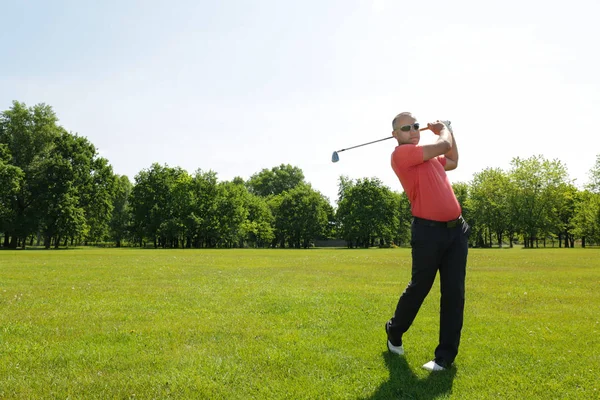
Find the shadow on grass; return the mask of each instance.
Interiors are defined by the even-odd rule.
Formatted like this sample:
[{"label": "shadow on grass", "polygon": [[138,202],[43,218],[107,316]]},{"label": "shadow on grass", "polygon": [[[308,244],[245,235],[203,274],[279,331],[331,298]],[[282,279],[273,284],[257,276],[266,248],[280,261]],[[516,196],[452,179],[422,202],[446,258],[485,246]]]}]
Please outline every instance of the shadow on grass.
[{"label": "shadow on grass", "polygon": [[372,396],[365,398],[365,400],[374,400],[407,399],[423,400],[434,399],[450,394],[457,368],[453,367],[446,371],[442,371],[429,374],[426,378],[420,378],[412,371],[404,357],[400,357],[386,351],[381,354],[390,372],[389,380],[383,383]]}]

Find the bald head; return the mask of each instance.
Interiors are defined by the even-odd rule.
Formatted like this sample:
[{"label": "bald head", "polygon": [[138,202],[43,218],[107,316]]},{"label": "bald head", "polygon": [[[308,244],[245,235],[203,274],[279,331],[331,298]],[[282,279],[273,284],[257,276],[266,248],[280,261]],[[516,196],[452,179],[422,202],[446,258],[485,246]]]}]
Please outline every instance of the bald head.
[{"label": "bald head", "polygon": [[394,131],[398,129],[399,127],[403,125],[410,124],[416,120],[412,114],[413,113],[407,112],[403,112],[399,114],[393,119],[392,125]]}]

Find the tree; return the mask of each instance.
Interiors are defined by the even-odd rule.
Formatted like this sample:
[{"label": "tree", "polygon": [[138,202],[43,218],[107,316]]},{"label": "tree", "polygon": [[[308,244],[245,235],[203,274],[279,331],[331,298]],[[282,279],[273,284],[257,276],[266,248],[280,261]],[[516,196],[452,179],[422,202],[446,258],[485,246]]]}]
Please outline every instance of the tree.
[{"label": "tree", "polygon": [[18,174],[20,182],[17,194],[11,197],[10,205],[6,204],[5,217],[2,224],[5,237],[5,245],[15,248],[20,244],[24,247],[26,238],[38,231],[40,212],[33,205],[46,188],[37,183],[36,179],[45,179],[40,172],[43,161],[50,153],[54,145],[55,138],[60,135],[60,130],[56,123],[58,119],[50,106],[41,103],[28,109],[25,104],[14,101],[11,109],[0,113],[0,144],[4,145],[3,153],[9,157],[4,160],[4,165],[11,165],[13,170]]},{"label": "tree", "polygon": [[559,247],[562,247],[562,242],[564,239],[565,248],[569,247],[570,240],[568,239],[574,240],[575,235],[574,224],[575,211],[580,197],[577,189],[573,184],[567,183],[563,183],[557,188],[556,193],[557,197],[554,208],[552,211],[557,220],[555,227],[555,232],[558,238]]},{"label": "tree", "polygon": [[495,234],[498,246],[502,247],[504,233],[508,230],[508,224],[509,206],[507,188],[509,184],[509,177],[500,169],[493,169],[489,168],[475,175],[471,184],[471,200],[469,204],[472,208],[473,213],[477,215],[477,222],[474,226],[477,235],[481,235],[482,228],[488,232],[489,236],[489,242],[486,240],[483,242],[492,245],[491,235]]},{"label": "tree", "polygon": [[398,222],[396,235],[393,240],[394,243],[401,245],[405,243],[410,243],[411,237],[412,211],[410,201],[405,191],[401,193],[392,193],[395,198],[394,202],[396,205],[394,206],[397,211],[397,216]]},{"label": "tree", "polygon": [[194,247],[215,247],[219,236],[219,217],[217,209],[217,197],[219,192],[217,174],[213,171],[209,171],[205,172],[199,169],[194,173],[192,186],[193,194],[193,201],[190,216],[190,222],[193,226],[192,241]]},{"label": "tree", "polygon": [[268,200],[274,216],[275,233],[278,243],[281,247],[308,248],[314,239],[324,237],[329,227],[330,214],[334,211],[326,198],[307,184],[301,184]]},{"label": "tree", "polygon": [[338,203],[342,201],[349,189],[351,189],[355,184],[355,182],[347,176],[343,175],[339,177],[338,182],[338,200],[337,198]]},{"label": "tree", "polygon": [[141,246],[145,238],[152,240],[154,247],[174,247],[178,245],[182,228],[181,216],[177,214],[174,205],[174,198],[175,188],[179,179],[188,173],[178,167],[173,168],[155,163],[147,170],[141,171],[135,178],[135,185],[132,191],[131,200],[132,216],[133,220],[132,229]]},{"label": "tree", "polygon": [[473,214],[471,208],[471,189],[469,183],[457,182],[452,185],[453,191],[461,207],[461,214],[466,221],[471,225],[473,224]]},{"label": "tree", "polygon": [[76,141],[80,142],[79,149],[84,148],[89,149],[85,153],[89,158],[85,163],[85,169],[80,170],[76,178],[75,182],[80,198],[80,204],[85,213],[86,223],[89,228],[85,239],[86,243],[90,241],[94,242],[106,240],[109,236],[110,228],[110,224],[114,207],[113,202],[117,185],[117,178],[114,174],[111,166],[105,158],[99,157],[93,145],[83,138],[75,136]]},{"label": "tree", "polygon": [[243,241],[244,235],[243,225],[248,216],[248,209],[246,208],[248,192],[244,186],[230,182],[223,182],[218,185],[216,204],[216,212],[218,216],[218,240],[216,245],[229,248],[238,246]]},{"label": "tree", "polygon": [[600,193],[595,193],[588,190],[579,193],[578,199],[575,203],[575,208],[573,220],[572,222],[574,226],[574,234],[582,238],[582,246],[585,247],[586,239],[597,244],[600,244]]},{"label": "tree", "polygon": [[6,233],[14,219],[14,215],[13,202],[20,191],[24,176],[23,171],[19,168],[9,164],[11,157],[6,144],[0,144],[0,232],[5,233],[5,247],[7,247],[9,237]]},{"label": "tree", "polygon": [[94,146],[85,138],[74,135],[57,125],[58,119],[50,106],[39,104],[28,109],[23,103],[13,102],[13,107],[0,115],[0,144],[3,155],[2,162],[15,168],[15,177],[19,180],[18,191],[10,197],[10,205],[4,202],[5,214],[2,223],[6,241],[11,237],[10,245],[15,248],[19,244],[25,248],[26,239],[36,234],[43,236],[47,249],[53,243],[57,248],[61,240],[80,238],[91,239],[103,239],[106,235],[112,208],[111,200],[114,181],[112,170],[107,160],[98,157]]},{"label": "tree", "polygon": [[130,222],[130,206],[129,201],[133,187],[127,176],[123,175],[116,178],[114,194],[112,199],[113,211],[109,226],[111,239],[115,241],[116,247],[121,247],[123,240],[128,236],[128,226]]},{"label": "tree", "polygon": [[469,197],[470,189],[468,183],[459,182],[455,182],[457,183],[452,184],[453,191],[460,205],[461,205],[463,217],[466,219],[468,215],[468,210],[465,209],[465,205]]},{"label": "tree", "polygon": [[598,154],[596,158],[595,164],[589,172],[590,181],[587,185],[588,190],[594,193],[600,193],[600,154]]},{"label": "tree", "polygon": [[516,158],[511,161],[512,169],[509,174],[511,182],[515,185],[515,191],[511,196],[511,206],[517,210],[519,231],[523,232],[525,247],[532,247],[534,241],[538,241],[540,234],[544,240],[548,234],[557,230],[558,218],[551,210],[556,209],[559,199],[559,188],[567,182],[567,171],[564,165],[558,160],[549,161],[540,156],[534,156],[524,160]]},{"label": "tree", "polygon": [[171,247],[175,248],[182,247],[191,247],[193,235],[196,228],[196,221],[193,217],[193,209],[196,199],[194,189],[194,179],[185,170],[177,170],[172,177],[172,182],[169,188],[169,211],[167,219],[163,219],[159,229],[161,236],[166,238],[166,242],[162,244],[165,247]]},{"label": "tree", "polygon": [[280,166],[272,168],[271,170],[265,169],[251,176],[247,183],[248,188],[251,193],[264,197],[276,195],[280,194],[286,190],[290,190],[302,183],[304,183],[304,175],[301,169],[287,164],[288,165],[281,164]]},{"label": "tree", "polygon": [[53,240],[55,248],[59,246],[61,240],[66,239],[87,236],[90,231],[90,225],[86,218],[86,207],[91,221],[101,230],[100,224],[105,223],[110,217],[111,207],[105,209],[98,214],[94,215],[95,210],[91,210],[94,203],[107,200],[112,193],[103,194],[94,190],[92,182],[91,170],[96,150],[87,139],[72,135],[61,128],[60,134],[54,138],[52,150],[40,163],[40,167],[37,175],[33,176],[32,183],[33,192],[39,193],[34,202],[35,208],[39,213],[40,228],[44,239],[44,244],[47,249]]},{"label": "tree", "polygon": [[380,238],[380,244],[391,241],[399,229],[399,205],[390,189],[384,186],[379,179],[375,178],[370,179],[366,178],[357,180],[355,184],[349,185],[343,190],[343,198],[339,201],[336,215],[339,225],[339,232],[342,238],[347,241],[350,247],[358,246],[366,248],[375,244],[375,239]]},{"label": "tree", "polygon": [[248,215],[242,226],[246,243],[253,247],[268,247],[275,238],[274,230],[273,226],[274,222],[274,218],[265,198],[249,193],[246,198],[246,207],[248,211]]}]

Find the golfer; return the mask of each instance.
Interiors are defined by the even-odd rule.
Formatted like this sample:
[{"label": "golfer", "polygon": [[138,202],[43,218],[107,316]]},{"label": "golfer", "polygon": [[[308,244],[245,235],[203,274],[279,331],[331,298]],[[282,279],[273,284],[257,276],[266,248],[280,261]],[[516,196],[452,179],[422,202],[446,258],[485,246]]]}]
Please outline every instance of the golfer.
[{"label": "golfer", "polygon": [[459,157],[456,142],[450,129],[441,121],[427,124],[427,128],[439,137],[433,144],[419,145],[420,139],[419,122],[410,112],[404,112],[394,117],[392,134],[397,139],[398,145],[392,154],[391,165],[410,201],[413,218],[411,230],[412,264],[411,280],[399,299],[394,315],[385,325],[387,336],[387,345],[390,352],[400,355],[404,355],[403,336],[413,322],[439,271],[441,294],[439,340],[434,359],[422,366],[429,371],[441,371],[450,367],[457,356],[462,328],[465,297],[465,281],[469,227],[462,217],[461,209],[445,171],[456,169]]}]

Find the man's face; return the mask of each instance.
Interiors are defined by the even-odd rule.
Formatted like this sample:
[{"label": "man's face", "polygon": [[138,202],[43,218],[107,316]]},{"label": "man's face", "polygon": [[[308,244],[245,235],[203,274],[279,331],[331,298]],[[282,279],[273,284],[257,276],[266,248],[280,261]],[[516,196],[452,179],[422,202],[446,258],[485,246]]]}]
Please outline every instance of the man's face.
[{"label": "man's face", "polygon": [[412,144],[417,145],[420,140],[420,133],[417,120],[413,117],[409,116],[401,116],[396,122],[396,124],[392,133],[394,137],[398,140],[398,144]]}]

